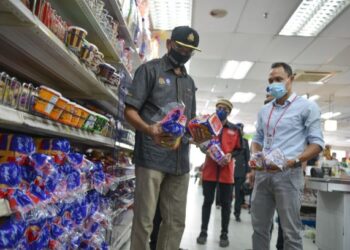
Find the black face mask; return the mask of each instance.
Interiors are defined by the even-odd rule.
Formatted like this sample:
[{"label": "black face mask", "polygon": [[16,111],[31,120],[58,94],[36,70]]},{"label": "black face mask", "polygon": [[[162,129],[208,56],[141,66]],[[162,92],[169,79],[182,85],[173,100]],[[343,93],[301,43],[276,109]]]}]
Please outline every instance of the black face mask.
[{"label": "black face mask", "polygon": [[191,55],[184,55],[180,53],[172,48],[171,48],[169,52],[168,51],[168,56],[172,65],[176,67],[179,67],[184,65],[191,57]]}]

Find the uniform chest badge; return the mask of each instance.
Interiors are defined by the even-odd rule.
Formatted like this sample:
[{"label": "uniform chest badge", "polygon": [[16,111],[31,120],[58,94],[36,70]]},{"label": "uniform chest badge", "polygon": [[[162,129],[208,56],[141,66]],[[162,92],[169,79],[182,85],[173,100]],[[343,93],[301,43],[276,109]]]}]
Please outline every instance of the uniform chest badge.
[{"label": "uniform chest badge", "polygon": [[159,85],[165,85],[165,79],[163,77],[159,77],[159,81],[158,79],[159,83]]},{"label": "uniform chest badge", "polygon": [[165,85],[170,86],[171,84],[171,80],[168,78],[159,77],[159,81],[158,79],[159,85],[164,86]]}]

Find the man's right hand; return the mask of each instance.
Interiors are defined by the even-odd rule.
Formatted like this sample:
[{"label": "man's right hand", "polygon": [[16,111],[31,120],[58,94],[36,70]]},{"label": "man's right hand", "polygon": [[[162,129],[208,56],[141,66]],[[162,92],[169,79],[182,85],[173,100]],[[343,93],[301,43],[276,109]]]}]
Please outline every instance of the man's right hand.
[{"label": "man's right hand", "polygon": [[156,144],[160,145],[161,143],[163,132],[162,128],[160,123],[156,123],[154,124],[149,126],[147,130],[147,134],[152,137],[152,138]]}]

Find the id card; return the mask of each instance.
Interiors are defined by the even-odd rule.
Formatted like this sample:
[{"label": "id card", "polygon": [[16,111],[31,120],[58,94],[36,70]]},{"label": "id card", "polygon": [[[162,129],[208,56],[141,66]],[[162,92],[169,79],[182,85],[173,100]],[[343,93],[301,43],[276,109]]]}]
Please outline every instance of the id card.
[{"label": "id card", "polygon": [[266,142],[265,146],[264,144],[264,149],[267,150],[271,150],[273,142],[273,136],[271,135],[267,135]]}]

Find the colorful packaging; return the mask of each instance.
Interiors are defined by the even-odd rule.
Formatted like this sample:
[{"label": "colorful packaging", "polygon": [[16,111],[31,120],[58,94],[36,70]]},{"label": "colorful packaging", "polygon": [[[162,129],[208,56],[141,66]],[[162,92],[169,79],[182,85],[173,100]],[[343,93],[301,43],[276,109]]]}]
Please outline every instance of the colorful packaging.
[{"label": "colorful packaging", "polygon": [[23,221],[19,221],[14,219],[14,218],[10,218],[12,219],[7,220],[2,224],[0,226],[0,249],[15,249],[22,238],[24,234],[26,227],[26,223]]},{"label": "colorful packaging", "polygon": [[20,165],[24,165],[27,159],[27,156],[35,152],[35,147],[34,140],[30,137],[25,135],[17,134],[12,134],[0,133],[0,163],[5,162],[15,162]]},{"label": "colorful packaging", "polygon": [[199,116],[191,120],[188,125],[189,132],[191,133],[192,137],[198,137],[203,138],[203,142],[204,141],[210,140],[213,136],[217,136],[221,133],[223,126],[220,120],[216,114],[215,112],[214,114],[210,115],[205,115]]},{"label": "colorful packaging", "polygon": [[226,154],[222,151],[221,144],[218,140],[211,140],[211,141],[208,146],[208,150],[207,151],[212,159],[216,162],[219,163],[224,159],[225,155]]},{"label": "colorful packaging", "polygon": [[52,139],[39,139],[36,141],[37,145],[37,152],[40,153],[46,154],[54,157],[54,161],[58,164],[62,164],[65,160],[66,156],[70,151],[70,144],[68,140],[67,139],[59,138],[56,138]]},{"label": "colorful packaging", "polygon": [[0,165],[0,188],[14,188],[18,186],[20,184],[21,180],[21,168],[15,163],[3,163],[1,164]]}]

